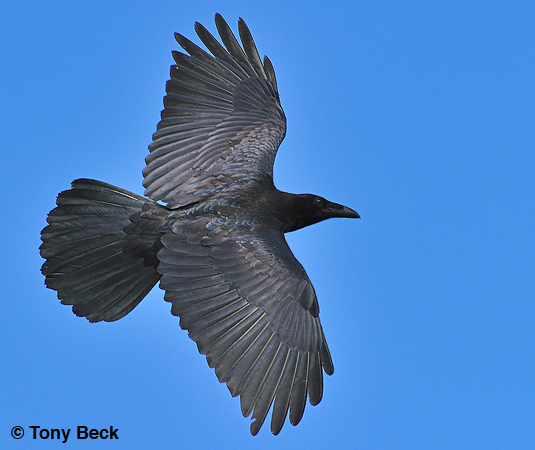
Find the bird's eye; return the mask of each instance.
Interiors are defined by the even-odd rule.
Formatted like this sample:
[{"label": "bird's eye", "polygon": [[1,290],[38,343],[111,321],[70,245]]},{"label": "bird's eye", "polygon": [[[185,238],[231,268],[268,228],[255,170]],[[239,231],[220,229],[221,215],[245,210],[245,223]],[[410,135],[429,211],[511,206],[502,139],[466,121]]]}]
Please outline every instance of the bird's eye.
[{"label": "bird's eye", "polygon": [[323,199],[319,197],[317,197],[314,199],[314,203],[315,205],[320,207],[323,206]]}]

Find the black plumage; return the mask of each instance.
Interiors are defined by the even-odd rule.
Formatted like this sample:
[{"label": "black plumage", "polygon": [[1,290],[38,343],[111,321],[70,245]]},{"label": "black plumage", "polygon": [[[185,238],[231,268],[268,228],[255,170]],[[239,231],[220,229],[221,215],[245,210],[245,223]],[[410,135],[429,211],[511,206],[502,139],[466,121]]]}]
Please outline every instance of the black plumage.
[{"label": "black plumage", "polygon": [[48,287],[56,290],[63,304],[73,305],[73,312],[93,322],[117,320],[130,312],[158,281],[182,327],[187,330],[221,382],[225,382],[233,396],[240,395],[243,416],[252,414],[251,433],[257,434],[272,406],[271,432],[278,434],[289,411],[289,421],[296,426],[303,414],[307,396],[313,406],[321,401],[323,388],[322,372],[333,374],[333,364],[320,321],[316,295],[308,276],[287,245],[284,234],[332,217],[359,218],[355,211],[310,194],[296,195],[279,191],[274,187],[272,173],[276,152],[286,132],[286,119],[280,103],[273,65],[266,56],[263,63],[244,20],[238,20],[241,46],[223,18],[216,14],[216,25],[224,47],[199,22],[194,27],[210,54],[181,35],[175,38],[188,54],[173,52],[176,65],[171,66],[171,79],[167,82],[164,106],[143,173],[146,198],[99,181],[84,179],[74,180],[71,190],[60,193],[42,235],[41,256],[46,259],[42,269]]}]

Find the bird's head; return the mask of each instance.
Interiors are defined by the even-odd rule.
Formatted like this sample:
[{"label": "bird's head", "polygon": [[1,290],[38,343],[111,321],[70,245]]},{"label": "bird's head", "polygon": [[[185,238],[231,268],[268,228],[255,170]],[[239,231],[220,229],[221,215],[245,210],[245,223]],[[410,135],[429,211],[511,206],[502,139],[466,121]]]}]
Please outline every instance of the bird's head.
[{"label": "bird's head", "polygon": [[291,218],[284,232],[294,231],[330,218],[340,217],[345,218],[360,218],[359,214],[353,210],[343,205],[331,202],[320,196],[309,194],[302,194],[293,196],[292,201],[292,207],[289,215]]}]

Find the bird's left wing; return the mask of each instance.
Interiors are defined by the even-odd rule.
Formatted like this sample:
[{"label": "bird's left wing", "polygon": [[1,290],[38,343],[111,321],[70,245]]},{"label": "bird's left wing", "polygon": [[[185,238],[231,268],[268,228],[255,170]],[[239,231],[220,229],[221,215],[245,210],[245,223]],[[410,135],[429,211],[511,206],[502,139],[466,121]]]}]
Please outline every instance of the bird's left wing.
[{"label": "bird's left wing", "polygon": [[322,367],[327,374],[333,374],[333,365],[318,315],[319,311],[315,293],[306,273],[289,248],[282,233],[262,225],[237,227],[227,225],[223,219],[198,218],[189,221],[172,223],[162,238],[163,247],[158,256],[160,260],[159,271],[162,275],[161,288],[166,290],[165,299],[172,303],[172,314],[180,316],[181,327],[187,329],[221,382],[225,382],[233,396],[240,395],[242,413],[247,417],[252,411],[251,433],[256,435],[273,403],[271,430],[275,435],[281,430],[289,409],[291,422],[294,426],[300,421],[304,411],[307,394],[312,405],[318,404],[322,397],[323,387]]},{"label": "bird's left wing", "polygon": [[218,14],[216,18],[216,25],[224,47],[198,22],[195,26],[196,32],[211,54],[206,52],[179,33],[174,36],[189,55],[178,52],[172,53],[177,65],[171,66],[171,79],[166,86],[166,95],[158,129],[149,148],[144,175],[145,194],[153,200],[163,200],[171,208],[187,205],[211,196],[220,188],[232,183],[262,177],[272,177],[273,164],[277,150],[284,137],[286,129],[286,119],[280,103],[273,66],[267,57],[261,60],[250,32],[243,20],[239,20],[239,32],[243,47],[238,42],[225,20]]}]

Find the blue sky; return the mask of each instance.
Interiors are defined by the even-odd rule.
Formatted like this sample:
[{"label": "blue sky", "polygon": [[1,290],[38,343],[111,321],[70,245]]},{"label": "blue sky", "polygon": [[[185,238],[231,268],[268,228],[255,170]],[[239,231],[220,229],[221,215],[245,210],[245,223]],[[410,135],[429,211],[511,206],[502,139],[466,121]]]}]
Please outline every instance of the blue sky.
[{"label": "blue sky", "polygon": [[[46,428],[119,427],[119,442],[68,440],[68,448],[231,448],[472,449],[535,448],[535,380],[535,235],[535,4],[531,2],[456,1],[240,2],[119,2],[111,1],[4,2],[0,9],[0,133],[2,137],[1,293],[0,447],[5,448],[57,448],[58,442],[31,439],[30,424]],[[235,31],[239,15],[247,21],[261,54],[268,54],[276,70],[282,103],[288,118],[288,131],[275,162],[275,183],[282,191],[315,193],[353,208],[362,215],[361,221],[331,220],[286,236],[292,248],[312,279],[319,299],[323,326],[334,360],[335,374],[325,380],[324,398],[317,407],[308,406],[298,427],[287,424],[275,438],[266,425],[254,439],[249,434],[249,420],[241,417],[238,400],[230,397],[170,312],[158,287],[130,314],[116,323],[92,324],[73,315],[42,282],[39,233],[59,191],[67,189],[74,178],[96,178],[142,194],[141,169],[160,114],[176,31],[194,38],[193,23],[198,20],[214,32],[214,12],[221,12]],[[27,433],[19,442],[12,439],[9,430],[19,424]]]}]

